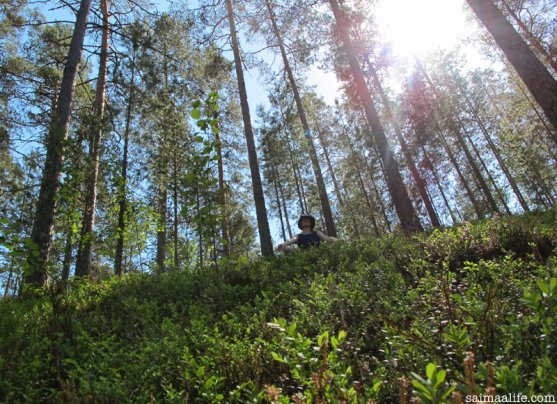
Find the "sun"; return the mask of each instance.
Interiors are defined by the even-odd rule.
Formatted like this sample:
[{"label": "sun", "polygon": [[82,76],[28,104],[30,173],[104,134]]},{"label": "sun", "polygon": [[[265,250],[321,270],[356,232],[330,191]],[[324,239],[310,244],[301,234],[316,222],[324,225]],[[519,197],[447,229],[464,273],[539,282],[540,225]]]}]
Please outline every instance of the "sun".
[{"label": "sun", "polygon": [[469,31],[469,24],[466,19],[462,0],[379,0],[375,10],[375,21],[380,35],[384,42],[389,43],[393,52],[397,55],[405,57],[411,57],[415,56],[422,57],[428,53],[440,49],[448,49],[455,46]]}]

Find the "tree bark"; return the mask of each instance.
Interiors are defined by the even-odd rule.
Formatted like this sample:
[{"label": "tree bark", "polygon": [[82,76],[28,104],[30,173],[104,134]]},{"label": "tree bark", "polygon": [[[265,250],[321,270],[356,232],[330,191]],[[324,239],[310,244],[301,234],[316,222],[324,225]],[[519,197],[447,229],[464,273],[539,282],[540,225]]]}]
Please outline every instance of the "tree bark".
[{"label": "tree bark", "polygon": [[244,127],[244,131],[246,139],[255,206],[260,242],[261,252],[263,256],[273,256],[273,248],[265,203],[265,199],[261,179],[254,136],[252,127],[246,88],[243,72],[239,44],[237,37],[232,0],[226,0],[233,52],[234,56],[237,79]]},{"label": "tree bark", "polygon": [[364,108],[366,117],[370,126],[371,131],[378,148],[380,156],[384,164],[385,168],[387,184],[402,228],[406,232],[423,230],[416,212],[409,197],[402,179],[399,169],[387,140],[384,130],[379,120],[379,117],[369,92],[354,49],[351,42],[349,29],[350,23],[341,10],[337,0],[329,0],[332,9],[337,23],[337,28],[350,64],[351,72],[355,82],[359,96]]},{"label": "tree bark", "polygon": [[108,0],[101,0],[100,2],[103,18],[102,35],[100,53],[99,68],[96,87],[96,93],[94,107],[94,114],[92,128],[92,135],[90,140],[89,155],[87,167],[88,171],[87,197],[83,214],[83,219],[81,233],[78,248],[76,264],[76,276],[88,276],[91,270],[92,249],[94,234],[96,201],[97,199],[97,187],[99,168],[101,149],[101,140],[103,125],[106,95],[106,80],[108,61],[109,31],[109,23]]},{"label": "tree bark", "polygon": [[[531,50],[526,43],[497,7],[492,0],[466,0],[469,5],[491,34],[497,43],[542,109],[554,128],[557,128],[557,82],[551,75],[546,68]],[[552,139],[557,142],[555,135]]]},{"label": "tree bark", "polygon": [[81,59],[82,50],[91,0],[81,0],[71,41],[67,61],[64,69],[58,102],[55,121],[49,130],[47,142],[46,157],[31,236],[33,246],[28,255],[29,272],[25,275],[25,283],[30,284],[41,285],[45,283],[47,275],[46,266],[48,259],[56,210],[56,196],[60,186],[63,163],[65,155],[65,143],[71,118],[71,108],[77,76]]},{"label": "tree bark", "polygon": [[298,88],[296,81],[289,62],[280,32],[277,25],[275,16],[270,4],[269,0],[265,0],[272,26],[273,31],[278,43],[280,51],[289,82],[293,93],[299,116],[307,143],[307,145],[317,185],[323,215],[328,235],[334,237],[337,235],[327,192],[317,154],[313,141],[307,117]]}]

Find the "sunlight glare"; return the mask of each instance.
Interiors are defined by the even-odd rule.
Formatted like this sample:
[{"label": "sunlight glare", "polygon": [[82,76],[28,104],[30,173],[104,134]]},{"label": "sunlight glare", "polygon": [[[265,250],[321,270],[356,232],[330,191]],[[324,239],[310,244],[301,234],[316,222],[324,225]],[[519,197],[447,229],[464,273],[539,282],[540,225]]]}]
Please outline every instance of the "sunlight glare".
[{"label": "sunlight glare", "polygon": [[381,36],[385,42],[390,44],[394,53],[402,57],[422,56],[438,49],[447,49],[455,46],[468,30],[468,26],[463,8],[462,0],[381,0],[377,5],[375,14],[377,26]]}]

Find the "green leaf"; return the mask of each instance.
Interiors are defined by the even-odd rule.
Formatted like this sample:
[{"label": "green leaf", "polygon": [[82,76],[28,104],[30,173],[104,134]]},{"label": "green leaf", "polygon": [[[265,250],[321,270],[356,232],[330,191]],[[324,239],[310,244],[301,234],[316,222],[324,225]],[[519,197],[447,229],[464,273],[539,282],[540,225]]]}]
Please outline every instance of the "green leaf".
[{"label": "green leaf", "polygon": [[271,352],[271,354],[273,358],[273,360],[283,363],[288,363],[286,359],[282,358],[281,356],[274,352]]},{"label": "green leaf", "polygon": [[542,280],[540,278],[537,282],[538,287],[545,295],[549,294],[549,289],[548,285]]},{"label": "green leaf", "polygon": [[446,391],[442,394],[441,398],[441,402],[445,402],[449,397],[456,389],[456,386],[452,386]]},{"label": "green leaf", "polygon": [[436,365],[432,363],[429,363],[426,368],[426,375],[428,379],[432,379],[432,378],[434,374],[436,369]]},{"label": "green leaf", "polygon": [[431,400],[432,398],[431,394],[427,387],[423,384],[417,380],[412,380],[412,385],[421,393],[427,398]]},{"label": "green leaf", "polygon": [[190,112],[190,116],[194,119],[196,120],[200,118],[201,116],[201,111],[199,109],[195,108]]},{"label": "green leaf", "polygon": [[195,136],[193,140],[194,140],[194,142],[198,143],[202,143],[204,141],[203,137],[198,135],[199,136]]},{"label": "green leaf", "polygon": [[198,108],[200,107],[202,103],[201,102],[200,100],[195,100],[192,104],[193,108],[197,109]]},{"label": "green leaf", "polygon": [[557,278],[551,278],[550,281],[549,286],[551,292],[557,288]]}]

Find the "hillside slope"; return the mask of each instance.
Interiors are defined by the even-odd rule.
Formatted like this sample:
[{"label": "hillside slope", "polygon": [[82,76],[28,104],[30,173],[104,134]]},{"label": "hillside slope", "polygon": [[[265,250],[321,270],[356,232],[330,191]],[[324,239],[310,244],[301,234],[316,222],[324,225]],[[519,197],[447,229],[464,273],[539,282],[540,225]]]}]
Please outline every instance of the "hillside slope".
[{"label": "hillside slope", "polygon": [[133,274],[96,283],[72,281],[66,293],[47,291],[35,301],[1,300],[0,305],[0,401],[13,402],[332,402],[401,402],[415,397],[424,402],[460,402],[466,394],[494,393],[555,394],[557,390],[557,222],[555,210],[521,217],[500,218],[410,237],[394,234],[378,239],[344,242],[302,253],[265,260],[226,262],[216,271],[155,275]]}]

